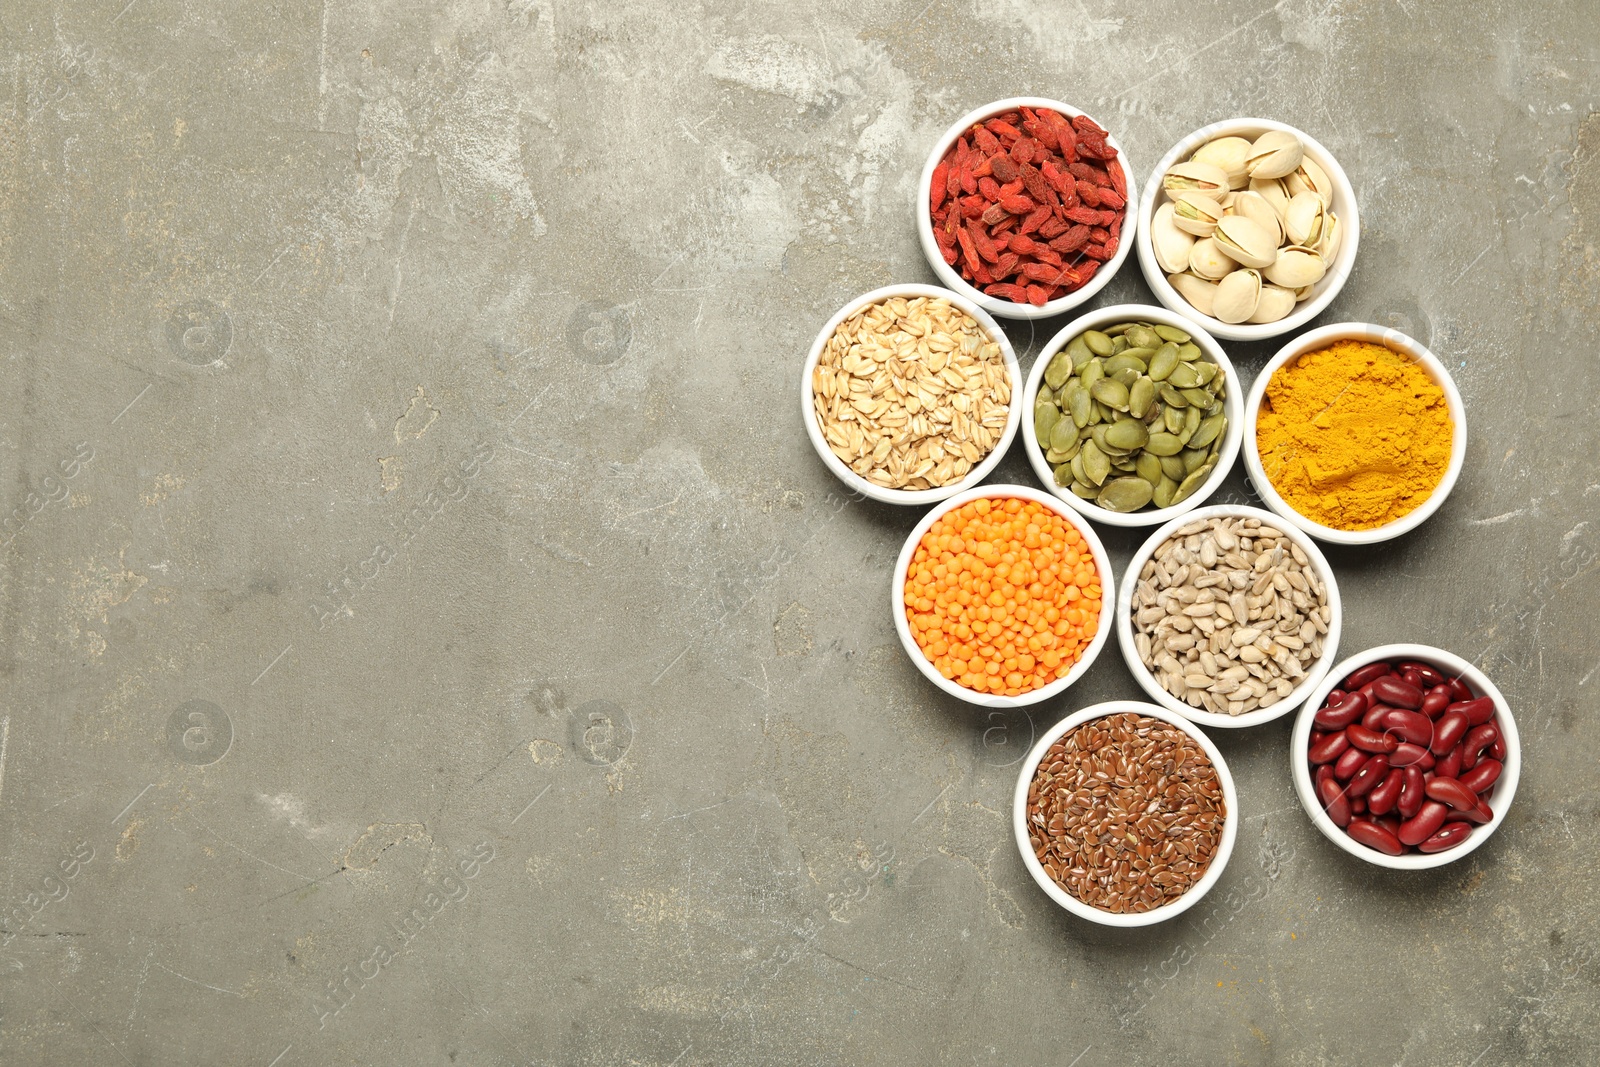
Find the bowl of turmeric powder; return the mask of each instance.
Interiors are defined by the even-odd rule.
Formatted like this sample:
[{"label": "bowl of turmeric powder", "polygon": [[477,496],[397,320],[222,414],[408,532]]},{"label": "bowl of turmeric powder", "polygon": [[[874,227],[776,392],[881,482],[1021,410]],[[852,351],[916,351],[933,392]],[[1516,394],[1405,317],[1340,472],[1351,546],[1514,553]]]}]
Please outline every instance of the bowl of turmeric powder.
[{"label": "bowl of turmeric powder", "polygon": [[1246,402],[1244,455],[1249,477],[1269,509],[1320,541],[1342,544],[1372,544],[1398,537],[1419,526],[1440,508],[1461,473],[1466,449],[1465,408],[1460,394],[1444,365],[1424,346],[1399,331],[1370,324],[1344,322],[1309,331],[1281,349],[1259,374]]}]

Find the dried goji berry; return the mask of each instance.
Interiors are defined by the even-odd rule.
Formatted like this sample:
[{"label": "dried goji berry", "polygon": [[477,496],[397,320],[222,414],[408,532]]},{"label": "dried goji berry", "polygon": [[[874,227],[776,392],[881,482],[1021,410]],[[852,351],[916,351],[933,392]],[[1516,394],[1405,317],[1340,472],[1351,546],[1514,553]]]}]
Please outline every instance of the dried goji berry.
[{"label": "dried goji berry", "polygon": [[963,193],[970,195],[976,193],[977,187],[977,182],[970,159],[958,165],[959,182]]},{"label": "dried goji berry", "polygon": [[1066,211],[1065,216],[1068,220],[1088,226],[1100,224],[1102,213],[1086,206],[1079,206]]},{"label": "dried goji berry", "polygon": [[1034,257],[1040,262],[1049,264],[1055,266],[1061,266],[1063,261],[1061,256],[1047,245],[1035,247]]},{"label": "dried goji berry", "polygon": [[996,283],[985,287],[984,292],[995,297],[1016,302],[1023,302],[1027,300],[1027,290],[1025,286],[1008,283]]},{"label": "dried goji berry", "polygon": [[1041,206],[1028,214],[1019,229],[1020,233],[1027,234],[1037,229],[1052,215],[1052,209],[1047,206]]},{"label": "dried goji berry", "polygon": [[1070,225],[1058,217],[1052,217],[1039,226],[1038,231],[1040,236],[1048,240],[1055,238],[1067,231]]},{"label": "dried goji berry", "polygon": [[1024,276],[1034,281],[1041,281],[1056,285],[1061,279],[1065,268],[1041,262],[1023,262],[1020,267]]},{"label": "dried goji berry", "polygon": [[1005,217],[997,223],[991,225],[990,230],[991,234],[995,236],[998,241],[999,235],[1015,228],[1019,222],[1019,218],[1004,212],[1002,208],[1002,213]]},{"label": "dried goji berry", "polygon": [[1020,258],[1016,253],[1008,252],[1001,256],[991,272],[996,278],[1003,278],[1015,273]]},{"label": "dried goji berry", "polygon": [[1090,231],[1087,226],[1079,225],[1072,227],[1050,241],[1049,247],[1064,255],[1076,252],[1089,242]]},{"label": "dried goji berry", "polygon": [[999,254],[993,242],[982,226],[975,222],[968,222],[968,230],[981,258],[989,263],[998,262]]},{"label": "dried goji berry", "polygon": [[1037,242],[1025,235],[1019,233],[1011,235],[1009,239],[1009,246],[1012,251],[1021,254],[1031,254],[1037,246]]},{"label": "dried goji berry", "polygon": [[960,245],[964,258],[969,270],[976,271],[981,265],[981,260],[970,235],[964,227],[956,231],[956,237]]},{"label": "dried goji berry", "polygon": [[1117,211],[1104,210],[1099,212],[1099,225],[1110,227],[1111,223],[1121,218],[1122,214]]},{"label": "dried goji berry", "polygon": [[1046,181],[1059,195],[1076,186],[1068,183],[1072,180],[1058,168],[1052,159],[1046,158],[1039,165],[1040,172]]},{"label": "dried goji berry", "polygon": [[979,177],[978,182],[978,192],[992,203],[1000,198],[1000,186],[992,177]]},{"label": "dried goji berry", "polygon": [[1049,291],[1044,287],[1036,285],[1029,285],[1026,290],[1028,302],[1034,306],[1042,307],[1049,301]]},{"label": "dried goji berry", "polygon": [[1114,159],[1107,161],[1106,169],[1113,188],[1126,201],[1127,193],[1126,176],[1120,162]]},{"label": "dried goji berry", "polygon": [[986,124],[987,128],[1003,141],[1009,144],[1022,136],[1021,131],[1010,122],[998,118],[989,120]]},{"label": "dried goji berry", "polygon": [[1119,238],[1113,237],[1104,244],[1107,254],[1107,259],[1113,258],[1117,253],[1119,246]]},{"label": "dried goji berry", "polygon": [[1010,182],[1016,179],[1018,171],[1016,166],[1007,155],[997,154],[990,159],[992,173],[1000,182]]},{"label": "dried goji berry", "polygon": [[948,160],[941,160],[934,170],[930,185],[930,208],[936,212],[948,194],[946,183],[949,170]]},{"label": "dried goji berry", "polygon": [[1000,203],[993,203],[988,206],[981,216],[981,221],[985,224],[991,226],[1001,222],[1009,216],[1005,208]]},{"label": "dried goji berry", "polygon": [[1024,184],[1020,177],[1001,186],[1000,187],[1000,196],[1003,197],[1019,195],[1023,192]]},{"label": "dried goji berry", "polygon": [[1114,238],[1119,236],[1124,216],[1120,215],[1109,226],[1110,235]]},{"label": "dried goji berry", "polygon": [[1010,214],[1025,215],[1033,211],[1037,206],[1033,200],[1026,196],[1018,195],[1001,198],[997,204]]},{"label": "dried goji berry", "polygon": [[980,217],[989,204],[980,196],[973,196],[965,197],[959,202],[961,215],[968,219]]},{"label": "dried goji berry", "polygon": [[1077,284],[1080,287],[1088,282],[1101,265],[1100,261],[1094,260],[1087,260],[1076,268],[1075,272],[1078,279]]},{"label": "dried goji berry", "polygon": [[1080,181],[1074,185],[1081,203],[1090,207],[1099,207],[1101,201],[1099,191],[1095,186],[1088,182]]},{"label": "dried goji berry", "polygon": [[1041,204],[1053,204],[1057,199],[1049,184],[1044,178],[1041,172],[1030,164],[1025,164],[1020,167],[1022,181],[1025,189],[1034,200]]},{"label": "dried goji berry", "polygon": [[1093,169],[1086,163],[1080,161],[1069,165],[1069,171],[1073,176],[1076,181],[1093,181]]},{"label": "dried goji berry", "polygon": [[999,140],[987,129],[981,125],[973,127],[972,131],[974,140],[978,148],[986,155],[991,155],[998,151],[1000,147]]},{"label": "dried goji berry", "polygon": [[1085,246],[1083,250],[1083,254],[1091,259],[1100,260],[1108,260],[1111,256],[1106,252],[1106,246],[1092,243]]},{"label": "dried goji berry", "polygon": [[941,256],[948,265],[954,266],[957,262],[958,256],[957,250],[952,246],[941,246]]},{"label": "dried goji berry", "polygon": [[1034,156],[1038,143],[1030,137],[1020,137],[1012,146],[1009,153],[1011,158],[1020,165],[1030,163]]},{"label": "dried goji berry", "polygon": [[1126,201],[1124,197],[1111,188],[1100,187],[1097,192],[1101,205],[1110,208],[1120,210],[1126,206]]}]

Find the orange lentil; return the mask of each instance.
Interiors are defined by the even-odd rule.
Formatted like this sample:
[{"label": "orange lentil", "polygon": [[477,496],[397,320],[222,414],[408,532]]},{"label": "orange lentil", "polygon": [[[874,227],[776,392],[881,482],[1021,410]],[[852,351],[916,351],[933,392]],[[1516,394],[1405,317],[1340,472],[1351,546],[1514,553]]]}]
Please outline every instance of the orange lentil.
[{"label": "orange lentil", "polygon": [[971,690],[1015,697],[1050,684],[1068,674],[1097,634],[1103,597],[1100,575],[1090,548],[1075,525],[1040,503],[1014,498],[979,498],[940,517],[920,540],[907,572],[903,602],[909,627],[921,651],[943,676]]}]

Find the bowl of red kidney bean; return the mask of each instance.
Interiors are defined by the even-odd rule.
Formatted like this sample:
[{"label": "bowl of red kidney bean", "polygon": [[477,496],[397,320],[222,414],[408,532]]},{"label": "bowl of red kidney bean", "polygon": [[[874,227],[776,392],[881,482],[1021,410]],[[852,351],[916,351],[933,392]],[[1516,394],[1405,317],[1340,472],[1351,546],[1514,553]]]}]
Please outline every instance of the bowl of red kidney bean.
[{"label": "bowl of red kidney bean", "polygon": [[943,284],[993,314],[1011,318],[1034,319],[1058,315],[1091,299],[1121,267],[1133,244],[1138,202],[1131,167],[1115,139],[1092,119],[1069,105],[1044,98],[1019,96],[983,106],[962,117],[938,140],[922,172],[916,216],[922,250]]},{"label": "bowl of red kidney bean", "polygon": [[1507,702],[1491,681],[1472,664],[1444,650],[1416,644],[1393,644],[1370,649],[1339,663],[1312,693],[1297,719],[1290,746],[1296,793],[1319,830],[1347,852],[1380,866],[1410,870],[1431,868],[1457,860],[1482,845],[1501,824],[1514,797],[1520,774],[1520,739]]}]

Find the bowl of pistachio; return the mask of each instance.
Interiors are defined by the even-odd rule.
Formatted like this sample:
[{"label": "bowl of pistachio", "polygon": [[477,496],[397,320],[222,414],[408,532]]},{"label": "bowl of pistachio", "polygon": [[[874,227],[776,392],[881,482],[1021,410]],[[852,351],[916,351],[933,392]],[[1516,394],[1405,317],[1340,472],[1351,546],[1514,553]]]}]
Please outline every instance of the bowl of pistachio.
[{"label": "bowl of pistachio", "polygon": [[1221,486],[1238,455],[1243,439],[1243,394],[1228,356],[1208,331],[1171,309],[1128,303],[1099,309],[1068,324],[1045,345],[1023,387],[1022,420],[1028,460],[1046,489],[1093,521],[1121,527],[1158,526],[1202,504]]},{"label": "bowl of pistachio", "polygon": [[1313,138],[1292,126],[1266,119],[1240,118],[1211,124],[1185,137],[1160,160],[1143,192],[1136,241],[1141,270],[1162,305],[1192,318],[1216,336],[1232,340],[1263,340],[1294,331],[1323,311],[1339,293],[1355,264],[1360,224],[1353,187],[1332,153]]}]

